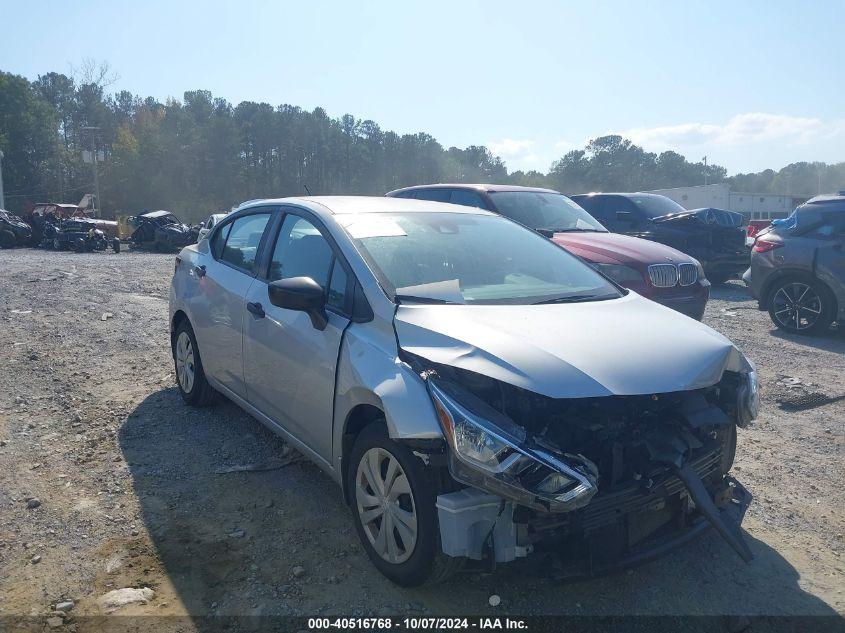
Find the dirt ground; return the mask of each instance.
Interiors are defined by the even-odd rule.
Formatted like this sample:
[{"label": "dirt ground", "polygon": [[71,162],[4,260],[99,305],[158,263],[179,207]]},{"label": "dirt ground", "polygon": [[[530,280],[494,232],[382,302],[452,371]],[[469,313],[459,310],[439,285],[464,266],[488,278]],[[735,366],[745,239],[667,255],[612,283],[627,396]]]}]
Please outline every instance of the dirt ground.
[{"label": "dirt ground", "polygon": [[[268,614],[368,616],[380,614],[629,614],[828,615],[845,613],[845,511],[843,441],[845,398],[845,335],[834,330],[818,338],[778,333],[737,281],[714,290],[704,321],[733,340],[758,365],[763,389],[763,411],[753,427],[741,431],[734,473],[756,497],[743,525],[755,559],[746,565],[714,532],[649,565],[602,578],[563,585],[511,564],[491,573],[469,573],[441,587],[412,590],[396,587],[377,573],[360,546],[338,487],[316,467],[306,462],[259,472],[220,472],[235,466],[278,463],[286,454],[284,443],[229,402],[201,411],[185,407],[175,386],[167,329],[167,294],[174,256],[133,253],[72,254],[20,249],[0,254],[0,617],[52,615],[55,628],[74,626],[74,618],[103,612],[97,599],[113,589],[150,587],[155,595],[148,603],[122,607],[114,613],[171,615]],[[65,616],[53,609],[64,600],[74,602]],[[493,594],[501,598],[499,606],[489,606]]]}]

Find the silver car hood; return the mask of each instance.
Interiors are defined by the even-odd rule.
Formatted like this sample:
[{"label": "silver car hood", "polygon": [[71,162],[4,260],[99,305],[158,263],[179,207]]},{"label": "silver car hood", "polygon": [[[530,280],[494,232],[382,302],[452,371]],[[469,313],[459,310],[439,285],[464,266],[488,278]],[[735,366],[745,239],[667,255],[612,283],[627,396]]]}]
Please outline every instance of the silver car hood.
[{"label": "silver car hood", "polygon": [[437,305],[403,304],[396,309],[395,326],[400,348],[427,360],[468,370],[553,398],[574,398],[662,393],[703,388],[717,383],[725,370],[746,371],[752,368],[740,351],[725,337],[699,322],[631,292],[627,296],[614,300],[584,303],[525,306],[507,305]]}]

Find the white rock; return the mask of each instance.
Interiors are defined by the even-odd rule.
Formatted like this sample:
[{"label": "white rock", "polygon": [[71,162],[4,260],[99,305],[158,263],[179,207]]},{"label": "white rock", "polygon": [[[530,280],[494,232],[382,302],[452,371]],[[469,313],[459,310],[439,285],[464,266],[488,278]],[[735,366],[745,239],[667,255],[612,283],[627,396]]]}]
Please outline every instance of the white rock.
[{"label": "white rock", "polygon": [[152,600],[155,595],[153,589],[146,588],[124,588],[111,591],[100,597],[97,602],[101,608],[110,611],[124,606],[129,604],[138,603],[145,604]]}]

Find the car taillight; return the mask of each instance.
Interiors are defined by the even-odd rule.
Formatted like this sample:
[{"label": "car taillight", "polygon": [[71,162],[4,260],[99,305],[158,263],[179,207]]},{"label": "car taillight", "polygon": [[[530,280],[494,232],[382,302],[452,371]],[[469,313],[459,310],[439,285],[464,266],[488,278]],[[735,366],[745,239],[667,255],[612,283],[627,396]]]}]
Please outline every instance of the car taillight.
[{"label": "car taillight", "polygon": [[763,253],[768,252],[783,246],[783,243],[777,242],[773,242],[761,239],[757,239],[753,247],[753,251],[759,253]]},{"label": "car taillight", "polygon": [[746,233],[747,231],[747,237],[753,237],[757,234],[758,230],[757,226],[752,225],[748,225],[747,228]]}]

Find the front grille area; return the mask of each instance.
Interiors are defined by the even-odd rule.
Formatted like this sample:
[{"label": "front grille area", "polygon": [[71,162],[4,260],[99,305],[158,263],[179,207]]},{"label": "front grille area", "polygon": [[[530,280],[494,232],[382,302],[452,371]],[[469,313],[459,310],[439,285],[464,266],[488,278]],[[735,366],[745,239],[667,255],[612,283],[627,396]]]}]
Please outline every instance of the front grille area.
[{"label": "front grille area", "polygon": [[651,283],[656,287],[664,288],[673,287],[678,284],[678,268],[673,264],[655,264],[649,266],[648,270]]},{"label": "front grille area", "polygon": [[698,274],[697,265],[690,263],[683,263],[679,265],[679,282],[681,286],[688,286],[697,282],[698,278]]},{"label": "front grille area", "polygon": [[[530,522],[533,531],[540,532],[555,530],[591,532],[615,524],[629,516],[633,516],[635,520],[644,518],[642,513],[652,512],[664,505],[667,500],[685,492],[685,486],[674,473],[652,488],[644,490],[642,486],[632,482],[610,491],[600,491],[584,508],[568,513],[537,514]],[[709,489],[720,477],[719,471],[722,457],[721,450],[717,448],[700,455],[691,460],[692,467]]]}]

